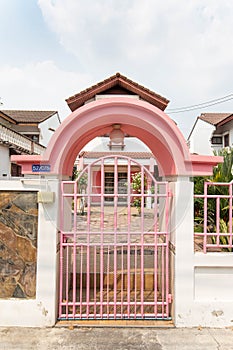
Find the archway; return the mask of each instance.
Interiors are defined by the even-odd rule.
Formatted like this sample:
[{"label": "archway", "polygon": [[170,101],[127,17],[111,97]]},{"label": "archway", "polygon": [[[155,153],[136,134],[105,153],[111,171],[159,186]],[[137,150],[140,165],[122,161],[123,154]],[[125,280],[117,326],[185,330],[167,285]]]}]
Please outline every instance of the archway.
[{"label": "archway", "polygon": [[[203,174],[207,175],[212,173],[212,167],[221,161],[221,157],[210,157],[191,155],[183,136],[174,122],[161,110],[147,102],[125,97],[111,97],[88,103],[78,109],[68,116],[54,134],[45,153],[42,157],[38,156],[11,156],[13,160],[22,166],[22,173],[27,174],[43,175],[45,179],[56,178],[58,183],[71,175],[75,158],[86,143],[95,137],[109,132],[114,124],[120,124],[124,132],[141,140],[150,148],[158,163],[160,175],[173,182],[168,185],[174,190],[173,205],[175,211],[172,221],[173,228],[171,244],[176,241],[178,253],[175,258],[177,275],[182,275],[183,264],[180,256],[185,253],[185,257],[191,256],[191,238],[187,250],[183,251],[182,242],[192,235],[192,187],[189,182],[189,177]],[[59,242],[54,239],[61,227],[59,221],[59,214],[54,221],[54,232],[49,231],[43,246],[48,249],[49,242],[53,240],[52,244],[55,263],[57,257],[56,252],[60,249]],[[61,194],[60,187],[55,191],[55,202],[42,200],[44,206],[42,212],[59,212],[59,198]],[[192,267],[191,262],[186,264],[185,275],[192,277]],[[51,274],[54,285],[56,285],[56,265]],[[52,300],[50,307],[55,304],[55,296],[50,296]],[[182,177],[182,183],[176,184],[176,179]],[[182,188],[182,192],[178,199],[177,193]],[[46,231],[46,227],[41,226],[40,230]],[[190,295],[194,292],[189,287]],[[177,293],[175,298],[181,297]],[[38,277],[42,270],[39,269]],[[56,317],[54,309],[52,313]],[[70,217],[72,213],[70,209]]]},{"label": "archway", "polygon": [[186,176],[199,175],[203,174],[207,175],[212,173],[212,167],[220,161],[220,158],[208,156],[191,155],[184,138],[177,126],[164,112],[146,102],[139,100],[135,100],[125,97],[112,97],[104,100],[91,102],[78,109],[67,117],[56,131],[51,140],[46,151],[43,156],[12,156],[12,160],[22,166],[22,173],[27,174],[32,173],[32,164],[38,163],[43,164],[48,164],[50,174],[57,174],[65,176],[72,174],[72,170],[75,158],[85,144],[95,137],[110,131],[113,124],[120,123],[123,131],[132,136],[138,137],[142,141],[149,147],[157,160],[159,167],[160,174],[164,176]]}]

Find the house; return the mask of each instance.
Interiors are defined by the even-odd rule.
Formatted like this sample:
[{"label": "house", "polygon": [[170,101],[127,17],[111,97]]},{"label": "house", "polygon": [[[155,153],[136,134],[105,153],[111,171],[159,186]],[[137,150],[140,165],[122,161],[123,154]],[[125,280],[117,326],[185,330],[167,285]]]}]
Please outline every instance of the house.
[{"label": "house", "polygon": [[213,154],[213,151],[217,151],[223,148],[228,147],[232,147],[233,143],[233,113],[202,113],[196,120],[188,138],[189,147],[191,152],[193,153],[211,155]]},{"label": "house", "polygon": [[[131,165],[131,177],[136,173],[140,172],[140,164],[146,167],[152,174],[157,175],[157,166],[155,158],[148,147],[138,139],[133,137],[129,137],[125,138],[123,151],[117,145],[110,145],[109,136],[105,137],[98,137],[85,146],[78,156],[75,163],[75,168],[79,171],[85,168],[88,164],[92,164],[97,159],[108,156],[113,156],[113,158],[109,158],[108,162],[104,168],[104,184],[106,193],[114,194],[114,155],[135,159],[138,164]],[[127,171],[127,163],[123,157],[118,165],[118,189],[119,193],[126,193]],[[101,187],[101,169],[97,165],[94,169],[92,166],[91,183],[93,191],[98,191]],[[113,197],[106,198],[107,201],[112,201]],[[111,149],[115,146],[118,150]]]},{"label": "house", "polygon": [[[115,155],[128,157],[136,159],[139,165],[131,167],[131,174],[134,174],[140,170],[140,165],[142,165],[156,176],[157,170],[156,160],[151,151],[146,145],[137,138],[122,131],[120,124],[114,124],[110,132],[104,133],[87,144],[79,154],[74,166],[78,170],[83,169],[86,165],[90,164],[96,159],[106,156]],[[169,101],[163,97],[136,83],[117,72],[116,74],[105,80],[65,100],[72,112],[83,105],[91,102],[113,97],[127,97],[136,100],[143,100],[155,106],[164,111]],[[112,158],[105,167],[104,182],[106,191],[112,194],[114,190],[113,188],[114,180],[114,167]],[[122,160],[122,164],[118,164],[118,172],[119,192],[125,191],[124,185],[127,178],[127,164]],[[100,168],[91,175],[92,182],[91,186],[96,189],[100,188]],[[112,200],[111,196],[108,200]]]},{"label": "house", "polygon": [[60,119],[58,113],[55,111],[34,111],[12,110],[0,110],[0,153],[1,157],[0,170],[0,178],[6,179],[11,176],[21,176],[21,167],[10,161],[11,155],[28,154],[37,154],[39,155],[43,153],[53,132],[60,123]]}]

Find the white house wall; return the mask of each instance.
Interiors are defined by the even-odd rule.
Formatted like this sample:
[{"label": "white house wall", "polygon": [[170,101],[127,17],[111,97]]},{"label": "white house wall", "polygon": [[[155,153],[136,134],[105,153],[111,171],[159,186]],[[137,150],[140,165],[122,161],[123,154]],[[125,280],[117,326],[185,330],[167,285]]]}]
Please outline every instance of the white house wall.
[{"label": "white house wall", "polygon": [[229,121],[229,122],[218,128],[215,133],[218,134],[220,134],[224,136],[224,134],[230,133],[229,134],[229,146],[232,147],[233,145],[233,121]]},{"label": "white house wall", "polygon": [[[83,150],[85,151],[96,152],[107,152],[122,151],[120,147],[117,149],[115,148],[111,150],[109,148],[109,138],[107,137],[97,137],[90,142],[85,146]],[[124,141],[125,146],[123,152],[150,152],[150,150],[143,142],[136,138],[132,137],[126,137]],[[141,165],[153,167],[154,166],[156,162],[155,162],[154,158],[149,159],[149,158],[145,159],[141,159],[139,158],[134,160],[138,161]],[[93,158],[85,158],[85,164],[90,164],[97,159]],[[124,161],[121,161],[118,163],[124,165]]]},{"label": "white house wall", "polygon": [[211,147],[211,143],[210,140],[212,136],[213,131],[216,130],[214,126],[199,119],[198,119],[190,137],[189,136],[190,148],[190,152],[193,153],[207,155],[213,155],[213,151]]},{"label": "white house wall", "polygon": [[0,162],[0,179],[9,178],[11,172],[10,165],[9,152],[9,148],[5,146],[1,145],[0,146],[0,153],[1,157]]},{"label": "white house wall", "polygon": [[231,121],[228,123],[229,127],[229,143],[230,147],[233,147],[233,121]]},{"label": "white house wall", "polygon": [[[47,146],[54,132],[55,131],[51,131],[57,129],[57,128],[60,124],[58,115],[56,112],[56,114],[49,118],[43,122],[38,125],[40,126],[38,126],[41,132],[40,133],[40,138],[39,142],[44,146]],[[49,130],[51,128],[52,130]]]},{"label": "white house wall", "polygon": [[[97,137],[87,144],[83,149],[84,151],[99,152],[106,152],[110,151],[109,146],[108,147],[109,141],[110,141],[108,137]],[[124,141],[125,145],[124,150],[126,152],[150,152],[150,150],[143,142],[136,138],[132,137],[125,137]],[[114,150],[118,151],[122,149],[119,149],[119,150],[114,148]]]}]

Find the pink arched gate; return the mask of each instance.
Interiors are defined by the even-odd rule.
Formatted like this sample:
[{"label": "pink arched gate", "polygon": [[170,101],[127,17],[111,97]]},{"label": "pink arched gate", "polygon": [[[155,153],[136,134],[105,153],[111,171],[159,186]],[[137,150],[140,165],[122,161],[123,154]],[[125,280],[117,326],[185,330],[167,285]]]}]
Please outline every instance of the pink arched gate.
[{"label": "pink arched gate", "polygon": [[171,299],[170,288],[169,261],[169,199],[168,182],[157,182],[152,174],[148,169],[132,159],[124,156],[107,156],[93,162],[80,172],[77,181],[63,181],[61,185],[61,220],[60,243],[60,278],[59,319],[169,319]]}]

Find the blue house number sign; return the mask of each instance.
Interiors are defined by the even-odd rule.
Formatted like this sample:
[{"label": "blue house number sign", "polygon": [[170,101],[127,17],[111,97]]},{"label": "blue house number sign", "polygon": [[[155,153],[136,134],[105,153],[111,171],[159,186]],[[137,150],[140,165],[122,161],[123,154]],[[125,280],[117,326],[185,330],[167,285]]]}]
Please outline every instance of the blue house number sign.
[{"label": "blue house number sign", "polygon": [[50,172],[51,167],[50,164],[33,164],[32,167],[32,172]]}]

